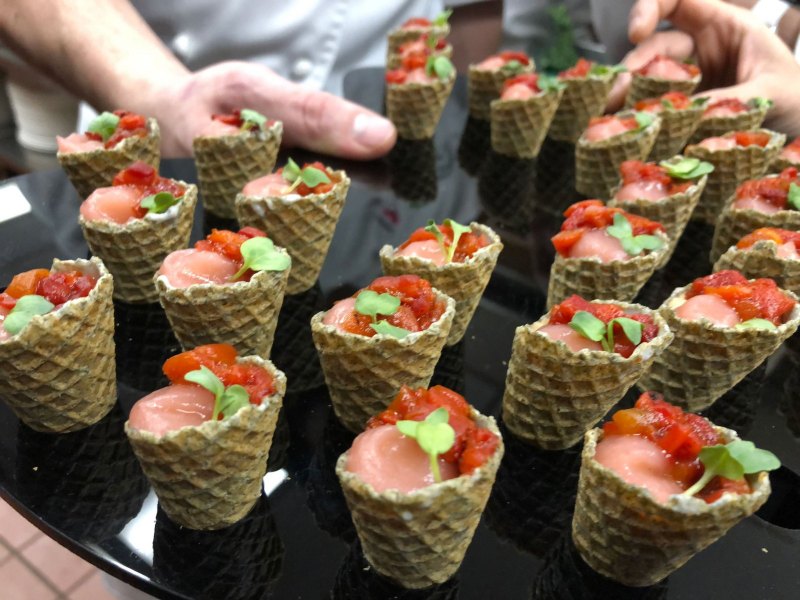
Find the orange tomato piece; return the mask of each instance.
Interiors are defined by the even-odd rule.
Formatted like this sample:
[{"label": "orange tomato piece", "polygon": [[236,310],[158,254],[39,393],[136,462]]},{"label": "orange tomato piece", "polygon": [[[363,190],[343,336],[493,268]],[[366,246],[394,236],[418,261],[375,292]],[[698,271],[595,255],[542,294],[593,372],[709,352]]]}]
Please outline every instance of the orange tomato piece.
[{"label": "orange tomato piece", "polygon": [[19,298],[26,295],[36,294],[38,283],[50,275],[50,271],[46,269],[34,269],[15,275],[5,291],[9,295],[15,298]]}]

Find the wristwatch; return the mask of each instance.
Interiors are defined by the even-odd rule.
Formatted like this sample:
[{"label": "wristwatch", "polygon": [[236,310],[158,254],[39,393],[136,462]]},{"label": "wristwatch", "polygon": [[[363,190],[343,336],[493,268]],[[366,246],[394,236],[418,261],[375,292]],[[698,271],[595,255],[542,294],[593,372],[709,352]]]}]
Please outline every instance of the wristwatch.
[{"label": "wristwatch", "polygon": [[751,8],[751,13],[768,27],[774,33],[775,33],[782,18],[785,13],[790,7],[788,3],[782,0],[760,0]]}]

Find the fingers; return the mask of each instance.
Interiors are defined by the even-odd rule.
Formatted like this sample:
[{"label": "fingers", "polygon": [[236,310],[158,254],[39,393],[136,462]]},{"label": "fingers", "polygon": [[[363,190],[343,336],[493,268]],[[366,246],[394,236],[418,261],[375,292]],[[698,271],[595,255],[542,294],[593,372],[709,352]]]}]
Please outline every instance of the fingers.
[{"label": "fingers", "polygon": [[719,11],[732,8],[722,3],[708,0],[638,0],[630,11],[628,32],[631,43],[638,44],[652,35],[661,20],[668,19],[678,28],[690,34],[694,34],[718,18]]},{"label": "fingers", "polygon": [[632,43],[637,44],[643,41],[655,32],[658,22],[672,12],[679,0],[637,0],[636,4],[632,7],[629,16],[629,23],[628,30],[629,38]]}]

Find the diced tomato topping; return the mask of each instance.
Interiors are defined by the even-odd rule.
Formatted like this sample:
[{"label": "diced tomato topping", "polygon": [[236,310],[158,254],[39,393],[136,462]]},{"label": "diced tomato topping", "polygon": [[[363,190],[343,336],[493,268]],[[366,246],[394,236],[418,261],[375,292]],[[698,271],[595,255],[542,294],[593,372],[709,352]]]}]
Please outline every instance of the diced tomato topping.
[{"label": "diced tomato topping", "polygon": [[651,68],[660,62],[665,61],[670,62],[682,68],[690,77],[694,77],[700,74],[700,69],[696,65],[680,62],[663,55],[655,55],[650,61],[640,68],[634,71],[634,73],[645,76],[647,76]]},{"label": "diced tomato topping", "polygon": [[748,106],[740,100],[736,98],[724,98],[712,103],[708,104],[704,112],[704,114],[708,113],[715,109],[721,108],[725,108],[737,113],[746,112],[750,109]]},{"label": "diced tomato topping", "polygon": [[312,194],[324,194],[332,190],[335,185],[341,180],[340,176],[320,162],[316,161],[312,163],[305,163],[302,168],[311,167],[315,168],[326,174],[330,180],[330,183],[321,183],[315,186],[313,189],[308,187],[305,183],[300,183],[294,192],[302,196],[306,196]]},{"label": "diced tomato topping", "polygon": [[47,278],[50,274],[49,269],[35,269],[15,275],[5,291],[5,293],[17,299],[27,295],[35,294],[37,289],[38,283],[43,279]]},{"label": "diced tomato topping", "polygon": [[766,177],[759,179],[749,180],[740,185],[737,189],[736,194],[737,199],[758,198],[775,206],[782,210],[788,208],[788,193],[791,183],[800,184],[798,180],[798,170],[794,167],[788,167],[781,172],[777,177]]},{"label": "diced tomato topping", "polygon": [[574,66],[559,73],[558,77],[561,79],[582,78],[588,76],[589,72],[595,63],[584,58],[579,58],[579,59]]},{"label": "diced tomato topping", "polygon": [[527,54],[522,52],[510,51],[503,51],[498,56],[503,59],[507,63],[515,60],[523,65],[527,65],[530,63],[530,59]]},{"label": "diced tomato topping", "polygon": [[[215,252],[231,260],[235,261],[241,265],[244,261],[241,252],[241,245],[248,240],[255,237],[267,237],[264,232],[254,227],[245,227],[236,232],[228,230],[222,230],[212,229],[212,232],[206,238],[195,243],[194,249]],[[245,281],[249,281],[255,271],[249,270],[242,276],[241,280]]]},{"label": "diced tomato topping", "polygon": [[742,249],[749,248],[759,241],[772,241],[779,245],[790,242],[793,243],[796,249],[800,250],[800,232],[792,231],[778,228],[767,227],[757,229],[743,237],[737,244],[737,248]]},{"label": "diced tomato topping", "polygon": [[[219,114],[212,114],[211,118],[220,122],[240,128],[244,126],[244,121],[241,116],[241,109],[234,109],[231,113]],[[277,122],[273,119],[268,119],[265,124],[266,127],[271,127]],[[249,131],[258,131],[260,126],[254,124],[249,127]]]},{"label": "diced tomato topping", "polygon": [[640,111],[649,111],[656,107],[663,107],[665,102],[668,102],[673,110],[684,110],[690,107],[691,103],[691,98],[682,92],[671,91],[659,97],[641,100],[634,105],[635,110]]},{"label": "diced tomato topping", "polygon": [[[178,182],[168,178],[160,177],[154,167],[142,161],[137,161],[128,167],[118,172],[113,179],[112,186],[119,186],[125,185],[137,187],[142,198],[163,192],[171,193],[174,197],[179,198],[185,194],[186,188]],[[134,217],[141,218],[147,214],[147,210],[139,206]]]},{"label": "diced tomato topping", "polygon": [[37,283],[35,293],[45,298],[57,307],[71,300],[88,296],[96,283],[96,279],[90,276],[77,271],[69,272],[51,272],[47,277],[40,279]]},{"label": "diced tomato topping", "polygon": [[220,372],[216,373],[226,387],[237,384],[243,386],[248,392],[250,403],[256,405],[260,405],[263,398],[271,395],[275,392],[273,378],[267,371],[257,365],[249,364],[232,364],[222,369],[218,368]]},{"label": "diced tomato topping", "polygon": [[666,169],[655,163],[647,163],[640,161],[632,160],[623,162],[620,167],[620,173],[623,180],[623,185],[639,182],[658,182],[666,188],[668,196],[686,191],[692,185],[691,181],[676,180],[668,175]]},{"label": "diced tomato topping", "polygon": [[723,270],[708,276],[699,278],[694,281],[686,294],[687,299],[699,294],[709,294],[716,295],[724,299],[731,307],[735,309],[742,320],[758,318],[769,320],[776,325],[780,325],[784,317],[794,308],[795,302],[783,293],[772,279],[764,278],[748,281],[739,271],[729,270]]},{"label": "diced tomato topping", "polygon": [[[489,244],[489,239],[484,235],[480,233],[467,232],[460,236],[458,242],[453,258],[453,262],[464,262],[475,254],[475,252]],[[436,236],[423,227],[414,231],[408,239],[398,249],[402,249],[414,242],[432,240],[436,240]],[[452,245],[453,235],[452,226],[443,223],[436,226],[444,237],[446,247],[448,248]]]},{"label": "diced tomato topping", "polygon": [[416,52],[414,53],[410,53],[403,57],[401,65],[401,69],[407,73],[416,69],[420,69],[425,68],[428,56],[424,53]]},{"label": "diced tomato topping", "polygon": [[14,308],[16,304],[17,298],[5,292],[0,293],[0,310],[9,311]]},{"label": "diced tomato topping", "polygon": [[765,132],[751,131],[740,131],[734,133],[733,136],[737,145],[745,147],[755,145],[765,148],[771,139],[771,135]]},{"label": "diced tomato topping", "polygon": [[400,28],[416,28],[431,27],[432,23],[429,19],[425,18],[418,17],[414,17],[407,20]]},{"label": "diced tomato topping", "polygon": [[[114,114],[119,117],[119,122],[114,133],[104,144],[105,148],[113,148],[123,140],[130,137],[144,137],[148,136],[147,121],[144,116],[124,110],[115,110]],[[98,137],[95,139],[102,140],[101,136],[94,134]]]},{"label": "diced tomato topping", "polygon": [[408,75],[408,73],[403,69],[388,70],[385,77],[387,83],[392,84],[400,84],[404,83]]},{"label": "diced tomato topping", "polygon": [[521,84],[526,86],[534,92],[538,93],[541,91],[538,85],[538,74],[534,73],[524,73],[505,80],[502,90],[503,92],[515,85]]},{"label": "diced tomato topping", "polygon": [[752,491],[750,486],[746,479],[737,480],[733,480],[718,476],[713,478],[696,496],[708,503],[713,503],[725,493],[742,494],[748,494]]}]

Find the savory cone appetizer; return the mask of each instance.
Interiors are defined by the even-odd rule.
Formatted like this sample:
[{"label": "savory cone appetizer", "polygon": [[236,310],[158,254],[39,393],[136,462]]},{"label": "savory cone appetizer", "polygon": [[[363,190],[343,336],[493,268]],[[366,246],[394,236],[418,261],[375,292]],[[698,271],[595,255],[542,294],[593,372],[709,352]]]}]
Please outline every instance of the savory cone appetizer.
[{"label": "savory cone appetizer", "polygon": [[286,165],[275,172],[248,182],[236,197],[236,215],[240,224],[259,228],[269,233],[270,238],[287,250],[292,259],[292,267],[287,285],[287,294],[296,294],[310,289],[317,280],[325,259],[350,186],[350,180],[343,170],[336,171],[318,162],[304,164],[302,168],[289,157]]},{"label": "savory cone appetizer", "polygon": [[392,69],[399,68],[402,64],[403,60],[413,55],[420,56],[426,59],[430,56],[446,56],[449,60],[452,56],[453,48],[444,37],[437,37],[429,33],[425,33],[416,39],[405,42],[400,45],[395,53],[391,54],[387,57],[387,68]]},{"label": "savory cone appetizer", "polygon": [[638,111],[654,113],[661,117],[661,127],[649,156],[650,160],[665,160],[678,154],[685,146],[690,137],[697,128],[703,113],[707,98],[692,99],[682,92],[669,92],[659,97],[642,100],[635,104],[634,109]]},{"label": "savory cone appetizer", "polygon": [[618,172],[622,163],[627,160],[644,160],[651,150],[660,129],[661,120],[659,116],[650,113],[626,111],[617,114],[590,119],[588,127],[578,139],[575,150],[575,189],[587,197],[608,198],[612,189],[618,184]]},{"label": "savory cone appetizer", "polygon": [[398,28],[388,33],[387,63],[391,61],[393,55],[397,53],[401,45],[419,39],[424,36],[435,39],[439,39],[446,38],[450,31],[449,18],[452,13],[452,10],[445,10],[432,20],[425,18],[417,17],[409,19]]},{"label": "savory cone appetizer", "polygon": [[446,56],[430,56],[426,58],[413,55],[403,60],[400,67],[387,72],[386,108],[388,117],[396,126],[399,137],[407,139],[427,139],[433,136],[445,105],[455,83],[456,73],[455,68]]},{"label": "savory cone appetizer", "polygon": [[235,523],[247,515],[262,493],[262,479],[266,471],[267,459],[286,386],[285,376],[268,361],[257,357],[238,357],[236,350],[225,343],[199,347],[170,358],[164,363],[163,370],[171,384],[144,397],[133,406],[125,431],[145,474],[151,482],[162,508],[171,519],[182,526],[198,530],[219,529]]},{"label": "savory cone appetizer", "polygon": [[669,260],[698,202],[707,181],[708,174],[713,171],[713,165],[693,158],[685,158],[679,155],[667,161],[663,161],[659,164],[636,161],[626,161],[620,166],[621,184],[613,193],[608,206],[621,208],[629,213],[639,215],[662,224],[671,242],[659,266],[665,265]]},{"label": "savory cone appetizer", "polygon": [[443,386],[415,389],[403,386],[387,410],[369,420],[366,430],[354,440],[351,448],[339,457],[336,468],[366,560],[380,573],[404,587],[412,589],[424,588],[448,580],[459,568],[489,497],[504,450],[502,439],[493,418],[481,415],[458,394]]},{"label": "savory cone appetizer", "polygon": [[701,71],[696,65],[684,63],[662,55],[657,55],[642,67],[632,72],[633,77],[626,98],[626,106],[631,107],[641,100],[660,96],[668,92],[675,91],[691,95],[701,80]]},{"label": "savory cone appetizer", "polygon": [[236,232],[214,229],[207,238],[196,243],[193,249],[178,250],[167,256],[154,277],[160,303],[164,309],[174,332],[184,349],[211,343],[224,343],[232,345],[243,355],[257,355],[267,359],[270,355],[279,313],[283,300],[291,259],[284,249],[276,246],[262,231],[252,227],[246,227]]},{"label": "savory cone appetizer", "polygon": [[766,501],[770,493],[768,471],[780,468],[780,462],[772,453],[755,448],[754,443],[740,440],[734,431],[713,425],[706,419],[665,402],[660,394],[647,392],[638,399],[634,408],[617,411],[603,429],[593,429],[586,434],[572,529],[572,538],[583,560],[597,572],[627,586],[650,586],[664,579],[701,550],[716,541],[741,520],[757,511]]},{"label": "savory cone appetizer", "polygon": [[642,375],[672,339],[672,334],[662,318],[655,312],[643,306],[618,302],[587,301],[574,294],[533,324],[518,327],[515,334],[503,401],[503,421],[514,434],[526,441],[544,449],[564,449],[578,443],[585,432],[600,420],[613,405],[617,403]]},{"label": "savory cone appetizer", "polygon": [[574,143],[588,126],[590,119],[603,114],[609,94],[618,74],[623,71],[624,67],[598,64],[581,57],[573,67],[559,73],[558,79],[566,86],[548,132],[548,136],[555,140]]},{"label": "savory cone appetizer", "polygon": [[122,110],[117,110],[112,113],[103,112],[90,123],[87,131],[82,134],[74,133],[64,138],[57,136],[58,149],[57,158],[81,198],[85,198],[95,189],[111,185],[112,181],[118,172],[137,161],[142,161],[149,164],[157,170],[160,162],[160,130],[155,119]]},{"label": "savory cone appetizer", "polygon": [[564,90],[564,86],[557,81],[534,73],[528,73],[505,80],[500,98],[491,102],[491,142],[493,150],[499,154],[518,158],[532,158],[537,156],[543,142]]},{"label": "savory cone appetizer", "polygon": [[311,320],[311,329],[335,413],[344,426],[355,432],[361,431],[369,418],[387,407],[401,386],[427,387],[448,336],[455,312],[455,302],[416,275],[403,275],[398,277],[380,277],[351,297],[337,302],[328,311],[317,313]]},{"label": "savory cone appetizer", "polygon": [[0,297],[0,395],[24,424],[38,431],[59,433],[79,430],[98,422],[110,411],[116,400],[113,288],[112,277],[98,257],[90,260],[54,261],[51,269],[36,269],[16,275]]},{"label": "savory cone appetizer", "polygon": [[670,245],[670,240],[661,224],[642,217],[627,213],[619,208],[605,207],[601,200],[586,200],[572,205],[564,213],[565,219],[560,232],[551,239],[557,252],[550,274],[548,289],[547,306],[551,307],[574,294],[589,298],[608,297],[625,301],[631,301],[661,263]]},{"label": "savory cone appetizer", "polygon": [[749,280],[737,271],[727,270],[696,279],[692,284],[675,290],[658,310],[675,335],[674,341],[656,360],[651,368],[638,383],[641,390],[656,390],[668,395],[673,403],[694,412],[707,408],[772,354],[800,326],[800,309],[795,295],[778,288],[774,281],[766,278]]},{"label": "savory cone appetizer", "polygon": [[749,179],[760,177],[765,174],[770,164],[779,152],[785,140],[785,135],[763,129],[755,131],[732,131],[720,137],[707,138],[695,145],[687,146],[684,155],[712,163],[715,168],[713,173],[709,175],[708,182],[693,217],[715,225],[726,201],[740,184]]},{"label": "savory cone appetizer", "polygon": [[507,51],[491,56],[476,64],[470,65],[468,75],[468,103],[469,113],[472,118],[483,120],[490,120],[490,105],[492,101],[500,97],[505,81],[522,74],[533,73],[534,69],[534,60],[524,53]]},{"label": "savory cone appetizer", "polygon": [[770,172],[779,172],[788,167],[800,168],[800,136],[799,136],[784,147],[779,154],[773,161],[770,167]]},{"label": "savory cone appetizer", "polygon": [[202,202],[206,211],[223,218],[235,219],[234,204],[236,196],[247,182],[273,169],[283,134],[283,125],[281,121],[271,120],[251,109],[240,109],[229,114],[213,115],[206,127],[193,142],[193,150]]},{"label": "savory cone appetizer", "polygon": [[446,219],[440,226],[431,220],[426,227],[417,229],[405,242],[396,249],[386,244],[380,249],[380,258],[383,272],[388,275],[415,274],[430,282],[432,286],[455,300],[455,316],[446,345],[453,345],[462,339],[490,279],[503,245],[498,235],[489,227],[473,222],[467,227],[450,219]]},{"label": "savory cone appetizer", "polygon": [[754,278],[765,277],[773,279],[780,287],[800,295],[800,232],[770,227],[760,228],[745,236],[723,254],[713,267],[715,271],[734,269],[740,272],[746,277]]},{"label": "savory cone appetizer", "polygon": [[91,252],[102,259],[114,278],[114,298],[129,303],[151,303],[157,301],[158,295],[153,284],[153,275],[169,252],[186,247],[191,234],[197,197],[196,185],[159,176],[155,168],[145,162],[136,162],[115,175],[111,187],[102,187],[93,191],[80,206],[79,223]]},{"label": "savory cone appetizer", "polygon": [[730,131],[741,131],[755,129],[760,127],[773,103],[765,98],[755,97],[746,102],[733,98],[720,99],[707,105],[695,133],[691,137],[691,143],[698,143],[704,139],[711,137],[721,136]]}]

